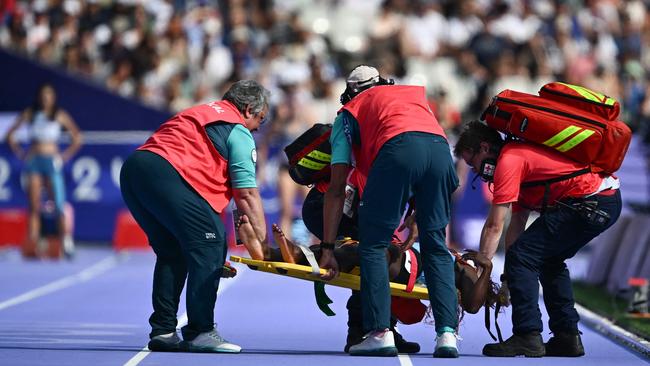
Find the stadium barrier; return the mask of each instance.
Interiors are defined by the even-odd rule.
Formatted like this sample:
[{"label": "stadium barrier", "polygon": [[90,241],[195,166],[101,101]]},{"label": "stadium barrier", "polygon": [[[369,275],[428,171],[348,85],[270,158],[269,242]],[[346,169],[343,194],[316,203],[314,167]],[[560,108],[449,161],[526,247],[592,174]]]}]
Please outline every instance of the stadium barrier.
[{"label": "stadium barrier", "polygon": [[621,240],[627,227],[631,220],[631,216],[621,216],[615,224],[599,236],[592,240],[589,246],[593,247],[593,251],[590,260],[585,282],[595,285],[601,285],[607,282],[610,270],[614,261]]},{"label": "stadium barrier", "polygon": [[629,287],[628,282],[629,278],[636,277],[644,260],[644,256],[647,251],[648,244],[650,241],[650,216],[646,215],[638,214],[631,218],[620,241],[615,242],[618,246],[608,277],[606,285],[609,292],[614,294]]},{"label": "stadium barrier", "polygon": [[127,209],[123,209],[118,211],[115,223],[115,227],[112,240],[113,249],[118,251],[134,249],[143,250],[148,250],[152,249],[149,245],[147,236]]}]

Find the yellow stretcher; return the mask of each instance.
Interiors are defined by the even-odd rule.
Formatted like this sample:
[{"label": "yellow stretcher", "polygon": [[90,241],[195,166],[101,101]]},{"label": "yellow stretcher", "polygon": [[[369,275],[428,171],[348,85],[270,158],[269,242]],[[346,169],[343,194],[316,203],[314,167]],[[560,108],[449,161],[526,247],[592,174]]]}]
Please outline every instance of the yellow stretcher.
[{"label": "yellow stretcher", "polygon": [[[323,282],[329,285],[357,290],[360,288],[360,277],[357,269],[351,273],[345,273],[341,272],[338,277],[329,281],[324,281],[317,277],[312,272],[312,268],[308,266],[281,262],[274,262],[257,260],[236,256],[231,256],[230,261],[237,262],[248,265],[251,269],[300,279],[315,282]],[[392,282],[390,282],[390,287],[391,295],[396,296],[424,300],[428,300],[428,292],[426,287],[417,285],[414,287],[412,292],[406,292],[406,285]],[[327,270],[321,269],[321,274],[325,274]]]}]

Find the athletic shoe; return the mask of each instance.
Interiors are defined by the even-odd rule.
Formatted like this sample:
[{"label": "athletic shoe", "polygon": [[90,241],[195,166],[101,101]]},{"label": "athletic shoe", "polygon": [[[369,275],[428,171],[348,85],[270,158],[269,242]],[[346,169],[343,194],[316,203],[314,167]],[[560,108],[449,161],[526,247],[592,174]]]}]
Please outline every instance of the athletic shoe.
[{"label": "athletic shoe", "polygon": [[[420,346],[418,343],[405,340],[401,334],[395,329],[392,330],[394,336],[395,346],[399,353],[412,354],[420,352]],[[363,341],[363,334],[359,334],[351,328],[350,330],[349,328],[346,344],[344,348],[344,353],[349,353],[350,347]]]},{"label": "athletic shoe", "polygon": [[190,341],[183,341],[182,348],[190,352],[224,353],[238,353],[242,351],[240,346],[229,342],[220,336],[216,329],[209,332],[201,333],[197,337]]},{"label": "athletic shoe", "polygon": [[436,345],[433,357],[440,358],[459,358],[457,347],[457,338],[455,334],[451,332],[443,332],[442,334],[436,337]]},{"label": "athletic shoe", "polygon": [[546,356],[567,357],[578,357],[586,355],[582,344],[580,334],[577,332],[554,332],[554,334],[545,345]]},{"label": "athletic shoe", "polygon": [[351,355],[356,356],[396,356],[398,352],[395,346],[394,335],[390,330],[386,329],[381,331],[373,331],[367,334],[361,343],[351,346],[349,350]]},{"label": "athletic shoe", "polygon": [[69,235],[65,235],[63,239],[63,243],[62,244],[64,257],[69,260],[73,259],[75,255],[75,245],[73,240],[71,236]]},{"label": "athletic shoe", "polygon": [[150,351],[161,352],[175,352],[180,350],[181,339],[175,331],[171,333],[155,336],[151,338],[148,344],[148,348]]},{"label": "athletic shoe", "polygon": [[500,343],[486,344],[483,349],[483,355],[495,357],[513,357],[522,355],[528,357],[541,357],[545,355],[545,347],[539,332],[531,332],[523,335],[514,335],[505,341]]}]

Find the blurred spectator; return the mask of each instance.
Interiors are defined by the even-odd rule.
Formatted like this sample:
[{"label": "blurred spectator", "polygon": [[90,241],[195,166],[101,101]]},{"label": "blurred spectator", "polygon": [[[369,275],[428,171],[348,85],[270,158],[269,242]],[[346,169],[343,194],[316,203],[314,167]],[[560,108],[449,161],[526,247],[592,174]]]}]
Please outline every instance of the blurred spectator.
[{"label": "blurred spectator", "polygon": [[[314,123],[331,121],[339,106],[337,100],[344,87],[341,72],[361,63],[375,64],[383,74],[400,79],[400,83],[423,85],[431,92],[445,91],[445,110],[454,111],[454,121],[475,119],[493,95],[506,88],[536,93],[543,84],[552,80],[583,84],[620,100],[623,107],[622,119],[633,128],[642,127],[647,86],[645,70],[650,69],[650,29],[649,2],[640,0],[582,0],[568,1],[546,0],[304,0],[298,1],[276,0],[128,0],[109,1],[87,0],[36,0],[32,1],[4,1],[0,7],[0,46],[97,82],[124,96],[138,99],[145,104],[172,112],[214,98],[234,80],[252,78],[261,81],[274,95],[273,108],[278,119],[289,118],[275,125],[291,125],[292,132],[281,138],[275,130],[263,139],[273,143],[283,143]],[[278,176],[274,171],[260,174],[263,178]],[[279,164],[266,164],[270,169]]]},{"label": "blurred spectator", "polygon": [[[340,84],[340,71],[362,61],[375,63],[385,71],[408,82],[445,89],[452,104],[463,116],[485,105],[484,97],[506,86],[534,92],[547,80],[556,79],[585,84],[606,80],[605,88],[597,88],[608,94],[635,98],[635,92],[625,89],[638,87],[624,78],[629,62],[638,61],[644,69],[650,66],[650,55],[645,46],[648,35],[648,4],[640,0],[624,1],[592,0],[564,2],[544,0],[427,1],[384,0],[344,1],[307,0],[303,1],[221,0],[174,1],[170,0],[134,1],[41,0],[3,2],[0,41],[3,47],[31,55],[45,63],[59,65],[70,71],[105,83],[111,89],[159,108],[174,109],[187,103],[171,103],[179,96],[162,87],[171,81],[182,86],[184,98],[196,102],[198,96],[214,93],[230,80],[252,77],[262,80],[272,89],[279,89],[281,81],[278,70],[298,76],[306,68],[314,68],[327,79],[328,87]],[[313,97],[311,102],[320,105],[326,85],[313,78],[305,88]],[[465,91],[467,76],[474,82]],[[635,127],[639,121],[627,121]],[[639,118],[635,111],[630,118]]]},{"label": "blurred spectator", "polygon": [[[58,258],[63,254],[70,258],[74,252],[74,246],[72,234],[70,211],[66,209],[66,201],[63,177],[63,163],[68,161],[78,150],[81,145],[81,136],[75,122],[68,113],[57,105],[56,98],[56,92],[50,84],[44,84],[39,89],[33,105],[22,112],[10,128],[7,134],[7,141],[11,149],[18,158],[25,161],[29,207],[28,236],[22,248],[23,255],[30,258],[41,256],[39,242],[44,231],[43,227],[42,216],[47,210],[42,198],[44,192],[48,192],[47,197],[54,207],[53,211],[57,227],[55,231],[59,241],[59,246],[51,244],[47,252],[50,257]],[[27,124],[32,142],[27,151],[23,150],[14,137],[15,132],[23,125]],[[71,143],[63,152],[59,151],[59,140],[64,129],[68,131],[71,137]]]}]

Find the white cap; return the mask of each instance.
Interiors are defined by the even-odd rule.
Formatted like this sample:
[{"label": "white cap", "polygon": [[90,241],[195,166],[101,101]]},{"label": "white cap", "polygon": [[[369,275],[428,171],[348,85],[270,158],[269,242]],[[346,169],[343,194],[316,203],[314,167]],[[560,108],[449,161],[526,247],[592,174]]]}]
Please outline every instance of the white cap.
[{"label": "white cap", "polygon": [[365,65],[361,65],[353,69],[347,79],[346,82],[357,88],[366,86],[371,84],[375,84],[379,82],[379,73],[377,69],[373,67]]}]

